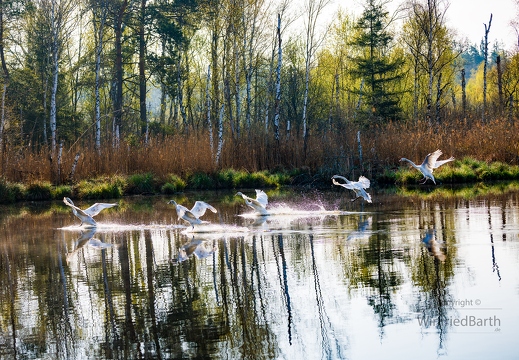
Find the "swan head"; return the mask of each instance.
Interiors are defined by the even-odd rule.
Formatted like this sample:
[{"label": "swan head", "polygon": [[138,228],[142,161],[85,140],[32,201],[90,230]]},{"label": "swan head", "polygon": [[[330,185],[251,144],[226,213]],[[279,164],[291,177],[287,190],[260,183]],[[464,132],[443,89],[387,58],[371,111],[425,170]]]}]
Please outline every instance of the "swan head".
[{"label": "swan head", "polygon": [[176,200],[171,200],[167,203],[169,204],[173,204],[176,205],[178,204],[174,201]]},{"label": "swan head", "polygon": [[242,192],[238,192],[234,195],[237,196],[242,196],[243,198],[243,193]]}]

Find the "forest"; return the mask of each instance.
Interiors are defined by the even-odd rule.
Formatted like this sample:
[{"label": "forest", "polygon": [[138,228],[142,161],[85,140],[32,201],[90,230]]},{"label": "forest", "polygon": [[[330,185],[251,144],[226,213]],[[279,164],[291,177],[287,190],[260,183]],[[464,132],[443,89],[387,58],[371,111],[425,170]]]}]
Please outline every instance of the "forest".
[{"label": "forest", "polygon": [[355,16],[345,7],[329,13],[330,0],[114,0],[0,0],[0,57],[2,68],[2,90],[0,121],[1,180],[25,183],[41,179],[57,185],[92,177],[149,173],[162,177],[200,172],[211,173],[224,169],[255,171],[303,168],[311,172],[368,174],[397,166],[401,156],[418,159],[440,147],[448,155],[519,164],[518,98],[519,82],[519,46],[509,51],[492,39],[492,14],[481,28],[481,43],[471,44],[447,25],[448,2],[443,0],[402,0],[394,14],[387,10],[388,1],[364,0],[362,14]]}]

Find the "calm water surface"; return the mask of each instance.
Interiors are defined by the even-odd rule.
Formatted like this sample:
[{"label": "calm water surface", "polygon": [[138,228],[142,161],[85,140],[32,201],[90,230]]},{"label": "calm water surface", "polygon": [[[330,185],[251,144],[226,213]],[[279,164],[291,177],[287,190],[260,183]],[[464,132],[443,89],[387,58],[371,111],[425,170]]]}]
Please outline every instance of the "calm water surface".
[{"label": "calm water surface", "polygon": [[[118,199],[119,206],[97,215],[98,229],[83,229],[64,203],[20,204],[0,208],[0,359],[158,359],[183,358],[248,359],[518,359],[519,355],[519,193],[473,199],[423,200],[374,193],[374,204],[351,203],[346,191],[300,192],[267,192],[274,215],[262,218],[250,217],[242,199],[229,192],[188,193],[171,197],[140,197]],[[211,223],[193,232],[177,219],[173,206],[166,203],[171,198],[189,207],[197,200],[206,200],[219,210],[204,216]],[[76,202],[82,209],[93,202]]]}]

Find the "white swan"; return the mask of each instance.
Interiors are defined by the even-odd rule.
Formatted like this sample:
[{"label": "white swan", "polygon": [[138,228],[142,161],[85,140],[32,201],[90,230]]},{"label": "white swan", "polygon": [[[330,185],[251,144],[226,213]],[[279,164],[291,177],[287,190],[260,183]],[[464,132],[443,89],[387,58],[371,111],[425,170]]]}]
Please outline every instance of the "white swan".
[{"label": "white swan", "polygon": [[[354,201],[361,197],[368,202],[372,204],[371,195],[364,190],[370,187],[370,180],[363,176],[359,176],[359,181],[355,182],[349,180],[342,176],[334,175],[332,178],[332,183],[354,191],[356,195],[356,198],[350,201]],[[339,183],[334,179],[341,179],[345,181],[345,183]]]},{"label": "white swan", "polygon": [[424,175],[424,179],[420,183],[424,185],[427,179],[431,179],[436,186],[435,179],[433,175],[433,171],[437,168],[446,163],[454,160],[454,157],[450,157],[449,159],[438,161],[437,159],[442,155],[442,151],[438,149],[434,152],[428,154],[425,158],[423,162],[420,166],[417,165],[412,161],[406,158],[401,158],[400,161],[405,161],[409,162],[412,166],[420,171]]},{"label": "white swan", "polygon": [[93,227],[97,226],[96,221],[92,218],[104,209],[110,208],[119,205],[116,203],[96,203],[88,208],[83,210],[74,205],[71,199],[67,197],[63,197],[63,202],[67,205],[72,208],[73,214],[80,219],[81,225],[86,224]]},{"label": "white swan", "polygon": [[211,210],[213,213],[217,213],[217,211],[214,207],[207,203],[202,201],[196,201],[192,209],[190,210],[185,207],[177,203],[173,200],[169,200],[168,204],[175,204],[176,208],[178,219],[182,219],[190,224],[194,230],[194,225],[205,223],[209,223],[207,221],[203,221],[198,218],[204,215],[207,209]]},{"label": "white swan", "polygon": [[253,209],[258,213],[261,215],[269,215],[269,214],[266,209],[266,207],[268,204],[268,197],[266,193],[264,191],[256,189],[256,198],[254,199],[247,196],[240,192],[236,192],[236,196],[241,196],[245,201],[246,205],[247,205]]}]

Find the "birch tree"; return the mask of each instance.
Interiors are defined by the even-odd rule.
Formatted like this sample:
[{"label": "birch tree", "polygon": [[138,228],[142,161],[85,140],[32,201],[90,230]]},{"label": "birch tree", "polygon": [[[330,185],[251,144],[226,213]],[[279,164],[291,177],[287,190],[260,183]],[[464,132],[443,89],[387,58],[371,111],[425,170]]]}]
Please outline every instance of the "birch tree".
[{"label": "birch tree", "polygon": [[327,5],[330,4],[331,0],[305,0],[305,7],[306,14],[305,25],[305,83],[303,101],[302,126],[303,126],[303,154],[306,159],[308,136],[307,113],[310,79],[310,72],[313,59],[316,52],[326,35],[327,29],[324,29],[323,33],[318,34],[318,19]]},{"label": "birch tree", "polygon": [[103,50],[103,44],[104,30],[107,14],[107,5],[105,0],[96,1],[94,0],[92,4],[93,20],[94,30],[97,40],[96,48],[95,65],[94,101],[95,103],[95,149],[99,155],[101,152],[101,116],[100,93],[100,86],[101,58]]},{"label": "birch tree", "polygon": [[52,172],[56,170],[52,166],[53,159],[56,157],[57,147],[57,109],[56,96],[58,91],[59,69],[61,49],[64,41],[70,36],[71,30],[69,27],[69,19],[75,8],[76,3],[72,0],[45,0],[40,3],[40,9],[46,16],[48,20],[50,36],[51,62],[51,74],[50,110],[49,121],[51,136],[51,144],[49,156]]}]

